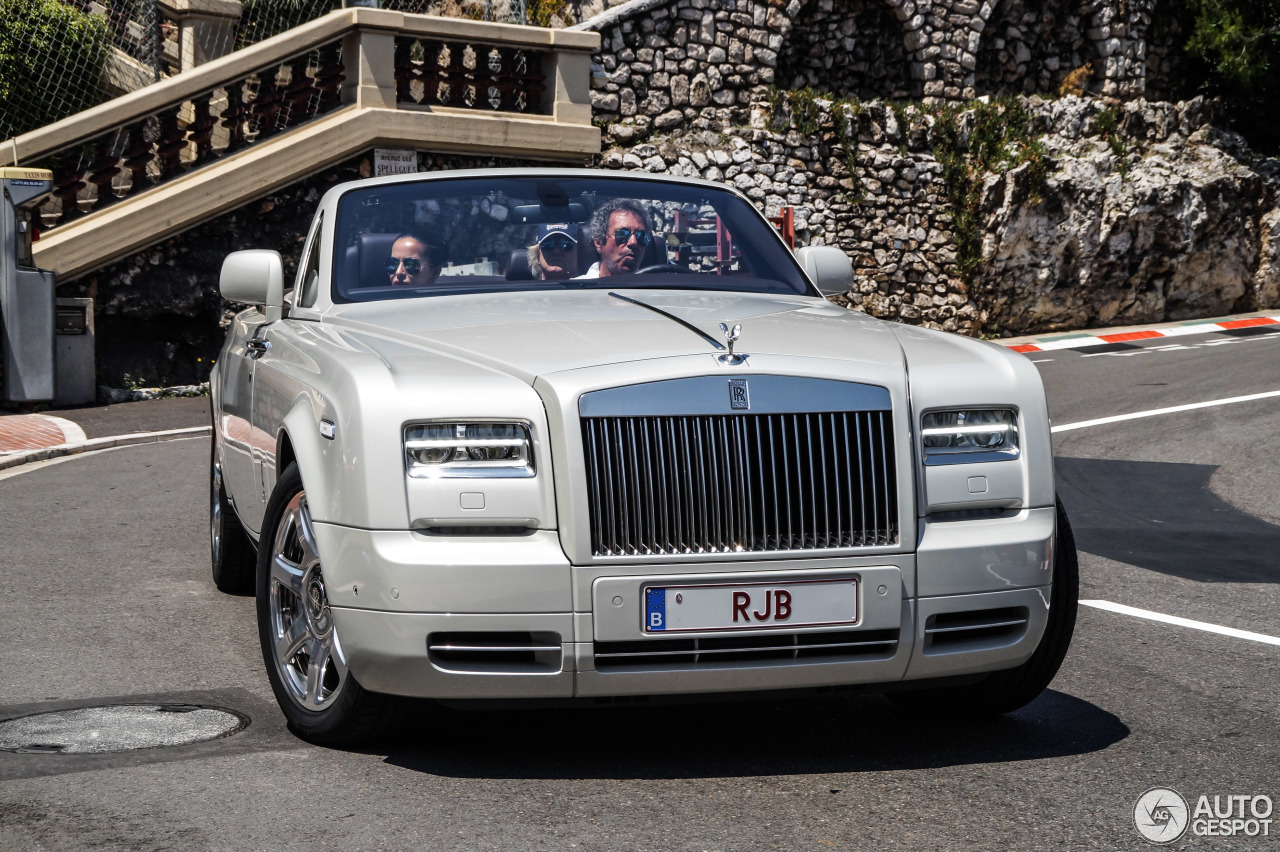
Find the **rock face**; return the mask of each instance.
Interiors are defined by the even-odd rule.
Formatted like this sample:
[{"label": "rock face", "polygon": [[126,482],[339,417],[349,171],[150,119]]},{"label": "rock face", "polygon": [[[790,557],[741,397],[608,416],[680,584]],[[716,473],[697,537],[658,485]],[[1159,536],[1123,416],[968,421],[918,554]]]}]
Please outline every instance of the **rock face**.
[{"label": "rock face", "polygon": [[983,210],[985,218],[978,298],[990,324],[1017,332],[1181,320],[1278,306],[1275,225],[1277,219],[1275,161],[1253,161],[1239,138],[1202,123],[1206,112],[1198,101],[1180,105],[1134,102],[1124,106],[1121,138],[1107,142],[1091,134],[1104,107],[1083,99],[1066,99],[1041,106],[1042,115],[1056,131],[1043,136],[1056,167],[1037,193],[1019,173],[990,176],[984,185]]}]

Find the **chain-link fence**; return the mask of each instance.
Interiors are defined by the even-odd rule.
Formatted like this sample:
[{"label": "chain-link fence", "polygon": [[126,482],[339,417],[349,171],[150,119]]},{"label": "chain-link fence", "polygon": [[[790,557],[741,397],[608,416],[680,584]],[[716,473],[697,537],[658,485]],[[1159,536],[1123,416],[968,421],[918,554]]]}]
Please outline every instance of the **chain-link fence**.
[{"label": "chain-link fence", "polygon": [[[0,140],[8,139],[283,32],[324,15],[341,5],[341,0],[0,0]],[[574,23],[573,0],[381,0],[380,7],[405,12],[556,27]]]}]

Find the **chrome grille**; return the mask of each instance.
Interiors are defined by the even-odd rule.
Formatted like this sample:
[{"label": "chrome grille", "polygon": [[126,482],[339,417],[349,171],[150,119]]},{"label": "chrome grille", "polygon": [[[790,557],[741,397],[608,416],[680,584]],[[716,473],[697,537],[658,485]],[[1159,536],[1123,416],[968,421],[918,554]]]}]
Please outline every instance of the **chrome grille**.
[{"label": "chrome grille", "polygon": [[633,417],[587,417],[582,420],[590,509],[592,549],[595,556],[614,556],[785,551],[895,544],[898,539],[897,496],[890,410],[785,414]]}]

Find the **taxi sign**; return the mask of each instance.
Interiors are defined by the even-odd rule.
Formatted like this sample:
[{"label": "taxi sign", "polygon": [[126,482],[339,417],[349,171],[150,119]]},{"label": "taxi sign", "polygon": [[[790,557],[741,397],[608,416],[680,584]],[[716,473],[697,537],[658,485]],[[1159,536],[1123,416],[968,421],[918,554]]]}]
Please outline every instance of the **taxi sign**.
[{"label": "taxi sign", "polygon": [[51,170],[20,167],[0,167],[0,179],[14,181],[29,181],[52,182],[52,174]]}]

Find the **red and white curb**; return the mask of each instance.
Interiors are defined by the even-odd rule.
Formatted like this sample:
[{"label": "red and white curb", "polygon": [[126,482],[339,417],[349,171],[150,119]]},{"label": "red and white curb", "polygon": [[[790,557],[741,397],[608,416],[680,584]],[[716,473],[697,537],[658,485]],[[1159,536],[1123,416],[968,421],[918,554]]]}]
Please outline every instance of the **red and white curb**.
[{"label": "red and white curb", "polygon": [[1211,322],[1190,322],[1185,324],[1138,330],[1128,330],[1111,334],[1066,334],[1027,339],[1023,338],[1019,341],[996,341],[1016,352],[1029,353],[1079,348],[1088,346],[1131,342],[1152,339],[1177,337],[1264,326],[1277,326],[1276,331],[1280,333],[1280,315]]},{"label": "red and white curb", "polygon": [[0,471],[31,463],[128,446],[206,436],[212,434],[212,426],[197,427],[130,434],[90,439],[27,451],[21,451],[0,456]]}]

